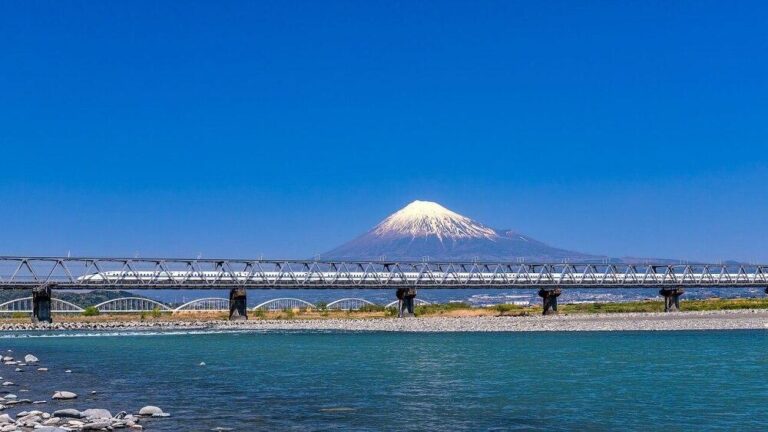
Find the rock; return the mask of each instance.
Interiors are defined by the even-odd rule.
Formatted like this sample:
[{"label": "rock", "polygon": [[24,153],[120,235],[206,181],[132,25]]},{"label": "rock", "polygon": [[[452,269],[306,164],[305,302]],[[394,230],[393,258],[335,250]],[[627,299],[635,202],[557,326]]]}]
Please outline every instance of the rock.
[{"label": "rock", "polygon": [[201,362],[200,361],[199,366],[206,366],[206,363],[205,362]]},{"label": "rock", "polygon": [[23,369],[17,367],[15,370],[17,372],[23,372]]},{"label": "rock", "polygon": [[2,383],[2,386],[13,386],[14,384],[14,383],[10,381],[6,381]]},{"label": "rock", "polygon": [[68,369],[64,371],[66,372],[64,373],[72,373],[72,371]]},{"label": "rock", "polygon": [[111,426],[111,421],[102,421],[104,420],[85,424],[82,428],[83,431],[92,430],[98,430],[105,429]]},{"label": "rock", "polygon": [[62,410],[57,410],[52,413],[54,417],[67,418],[73,418],[78,419],[82,417],[82,416],[81,412],[75,409],[60,409]]},{"label": "rock", "polygon": [[8,414],[3,414],[1,415],[0,416],[0,424],[10,423],[14,422]]},{"label": "rock", "polygon": [[40,426],[33,429],[37,432],[68,432],[68,429],[66,429],[54,426]]},{"label": "rock", "polygon": [[38,367],[37,371],[42,372],[46,372],[50,369],[43,367],[39,368]]},{"label": "rock", "polygon": [[33,363],[37,363],[39,360],[37,357],[31,354],[27,354],[24,358],[24,362],[29,364]]},{"label": "rock", "polygon": [[45,404],[48,402],[44,400],[35,400],[37,401],[33,401],[32,404]]},{"label": "rock", "polygon": [[105,409],[87,409],[81,412],[82,417],[90,419],[111,419],[112,417],[111,412]]},{"label": "rock", "polygon": [[52,399],[63,400],[73,399],[77,398],[77,394],[71,392],[65,391],[58,391],[53,394]]},{"label": "rock", "polygon": [[142,408],[141,408],[139,412],[139,415],[144,416],[153,416],[156,414],[163,414],[163,410],[158,407],[154,406],[146,406]]}]

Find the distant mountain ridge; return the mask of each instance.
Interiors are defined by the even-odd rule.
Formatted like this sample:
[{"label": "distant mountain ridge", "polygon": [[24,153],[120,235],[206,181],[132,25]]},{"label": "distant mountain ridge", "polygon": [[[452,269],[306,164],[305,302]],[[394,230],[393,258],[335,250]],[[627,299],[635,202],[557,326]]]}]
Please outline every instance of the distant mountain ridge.
[{"label": "distant mountain ridge", "polygon": [[603,262],[607,256],[589,254],[553,247],[516,231],[494,229],[450,210],[434,202],[424,201],[414,201],[385,219],[366,233],[322,255],[324,259],[373,260],[384,259],[403,260],[421,260],[428,257],[431,261],[447,260],[524,261],[559,262],[564,261]]}]

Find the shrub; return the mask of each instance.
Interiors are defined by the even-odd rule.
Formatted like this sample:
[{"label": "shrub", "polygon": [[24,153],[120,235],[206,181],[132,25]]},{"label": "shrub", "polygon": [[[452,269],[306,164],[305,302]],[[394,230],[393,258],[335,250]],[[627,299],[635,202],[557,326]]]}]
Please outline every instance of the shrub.
[{"label": "shrub", "polygon": [[380,305],[372,305],[366,304],[362,306],[359,309],[360,312],[380,312],[384,311],[385,307]]},{"label": "shrub", "polygon": [[29,314],[22,312],[14,312],[11,314],[11,318],[17,319],[26,318],[30,315]]},{"label": "shrub", "polygon": [[87,317],[99,315],[100,311],[94,306],[87,306],[82,313],[82,315]]},{"label": "shrub", "polygon": [[451,302],[447,303],[443,303],[426,305],[417,305],[414,310],[416,316],[440,314],[451,311],[455,310],[468,309],[472,309],[471,305],[465,303],[459,302]]},{"label": "shrub", "polygon": [[504,303],[506,304],[498,304],[493,307],[496,310],[502,315],[506,314],[506,313],[521,309],[521,307],[513,304]]},{"label": "shrub", "polygon": [[152,310],[151,312],[151,316],[154,318],[158,318],[161,317],[162,313],[159,307],[155,306]]}]

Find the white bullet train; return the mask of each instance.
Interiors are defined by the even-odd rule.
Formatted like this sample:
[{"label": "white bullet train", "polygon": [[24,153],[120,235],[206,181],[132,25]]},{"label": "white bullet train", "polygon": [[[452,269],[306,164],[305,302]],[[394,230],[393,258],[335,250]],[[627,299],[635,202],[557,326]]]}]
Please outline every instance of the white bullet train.
[{"label": "white bullet train", "polygon": [[109,284],[168,283],[190,284],[220,282],[233,282],[269,285],[274,284],[310,283],[323,284],[355,284],[398,283],[451,284],[461,283],[475,285],[487,283],[493,285],[535,284],[590,285],[630,285],[634,286],[670,284],[693,285],[764,284],[768,283],[768,277],[764,274],[666,274],[662,273],[628,274],[537,273],[531,272],[509,273],[487,272],[355,272],[332,271],[330,272],[302,271],[267,272],[179,271],[108,271],[77,277],[79,283]]}]

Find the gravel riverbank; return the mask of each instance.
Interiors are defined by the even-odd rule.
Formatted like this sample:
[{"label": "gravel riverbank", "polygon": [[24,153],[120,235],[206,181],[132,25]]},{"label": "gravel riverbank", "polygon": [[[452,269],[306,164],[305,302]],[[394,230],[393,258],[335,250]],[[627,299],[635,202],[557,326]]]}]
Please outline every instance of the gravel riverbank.
[{"label": "gravel riverbank", "polygon": [[67,322],[48,324],[16,323],[0,324],[0,331],[65,330],[322,330],[367,331],[430,332],[546,331],[662,331],[685,330],[768,329],[768,310],[735,310],[729,311],[685,312],[673,313],[632,313],[560,315],[556,316],[433,317],[402,319],[390,318],[355,319],[336,319],[257,320],[234,322],[217,320],[205,321],[159,321],[155,322],[123,321],[86,323],[82,322]]}]

